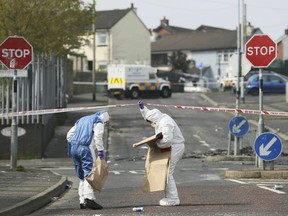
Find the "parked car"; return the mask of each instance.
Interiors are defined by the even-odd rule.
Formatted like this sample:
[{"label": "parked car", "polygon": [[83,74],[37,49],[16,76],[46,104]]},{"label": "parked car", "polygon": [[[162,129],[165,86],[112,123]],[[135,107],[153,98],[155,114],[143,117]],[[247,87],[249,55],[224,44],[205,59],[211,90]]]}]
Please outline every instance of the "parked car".
[{"label": "parked car", "polygon": [[[264,93],[286,93],[286,85],[287,79],[279,75],[270,73],[263,73],[262,76],[263,84],[262,89]],[[248,79],[245,90],[246,94],[254,95],[258,95],[259,93],[259,74],[254,74]]]},{"label": "parked car", "polygon": [[[244,81],[244,92],[245,90],[245,89],[247,85],[248,79],[252,76],[256,74],[259,74],[259,70],[252,70],[250,71],[243,77]],[[261,73],[266,74],[273,74],[281,76],[285,79],[287,79],[287,77],[283,77],[283,75],[281,75],[273,71],[267,70],[265,70]],[[232,91],[235,93],[236,93],[237,84],[236,81],[233,85]]]}]

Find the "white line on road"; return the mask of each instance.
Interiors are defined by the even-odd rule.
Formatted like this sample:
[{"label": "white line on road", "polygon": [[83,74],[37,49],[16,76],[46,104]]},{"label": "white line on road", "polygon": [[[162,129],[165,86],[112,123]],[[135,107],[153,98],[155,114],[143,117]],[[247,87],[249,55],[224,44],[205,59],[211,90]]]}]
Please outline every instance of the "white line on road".
[{"label": "white line on road", "polygon": [[248,184],[245,182],[233,179],[226,179],[224,180],[235,182],[241,184]]},{"label": "white line on road", "polygon": [[287,194],[285,192],[278,190],[276,190],[272,188],[262,185],[257,185],[258,187],[263,189],[267,190],[280,194]]}]

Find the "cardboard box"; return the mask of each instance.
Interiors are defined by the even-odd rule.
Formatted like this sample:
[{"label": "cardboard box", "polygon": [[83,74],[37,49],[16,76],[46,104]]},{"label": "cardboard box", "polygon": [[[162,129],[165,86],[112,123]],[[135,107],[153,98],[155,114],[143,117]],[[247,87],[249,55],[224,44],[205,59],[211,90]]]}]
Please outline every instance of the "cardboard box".
[{"label": "cardboard box", "polygon": [[156,143],[156,136],[154,135],[152,136],[147,138],[137,143],[133,144],[133,147],[138,147],[142,145],[146,144],[149,146],[146,158],[145,165],[144,185],[143,185],[142,189],[144,192],[148,192],[163,191],[165,188],[168,178],[168,172],[169,160],[171,152],[172,151],[164,151],[159,148]]}]

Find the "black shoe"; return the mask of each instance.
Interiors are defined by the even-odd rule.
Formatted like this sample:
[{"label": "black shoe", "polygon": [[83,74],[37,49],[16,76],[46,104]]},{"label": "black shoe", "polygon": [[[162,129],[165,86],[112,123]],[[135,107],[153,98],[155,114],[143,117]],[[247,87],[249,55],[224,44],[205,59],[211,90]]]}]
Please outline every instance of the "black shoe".
[{"label": "black shoe", "polygon": [[80,203],[80,209],[84,209],[84,204],[82,203]]},{"label": "black shoe", "polygon": [[[83,206],[82,210],[83,209],[90,209],[99,210],[103,208],[102,206],[97,203],[93,200],[87,199],[85,199]],[[81,204],[80,207],[81,209]]]}]

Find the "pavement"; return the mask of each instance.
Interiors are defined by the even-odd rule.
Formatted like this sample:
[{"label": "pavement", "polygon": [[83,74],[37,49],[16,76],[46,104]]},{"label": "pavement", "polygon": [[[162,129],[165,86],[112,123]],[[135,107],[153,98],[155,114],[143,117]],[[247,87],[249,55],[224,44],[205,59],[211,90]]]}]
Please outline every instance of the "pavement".
[{"label": "pavement", "polygon": [[[6,160],[0,160],[0,216],[8,215],[11,216],[26,215],[42,207],[60,196],[69,187],[69,182],[67,178],[49,170],[49,167],[53,167],[56,163],[55,159],[49,159],[49,155],[55,155],[53,146],[66,143],[65,138],[62,133],[57,134],[57,130],[67,131],[73,123],[81,116],[86,115],[85,111],[79,111],[67,113],[67,118],[64,126],[58,126],[54,137],[51,141],[50,148],[47,149],[43,159],[27,160],[19,160],[17,163],[18,165],[16,170],[10,170],[10,161]],[[251,169],[231,170],[226,170],[225,177],[235,179],[240,178],[288,178],[288,171],[285,166],[279,166],[275,165],[275,170],[262,170],[258,168]],[[231,107],[235,108],[235,98],[231,97],[231,93],[206,93],[201,95],[214,107]],[[75,96],[68,107],[91,106],[102,106],[107,105],[107,98],[103,95],[96,95],[96,102],[92,102],[92,97],[89,93],[84,95]],[[271,131],[276,133],[283,140],[288,141],[287,132],[287,118],[279,119],[268,119],[266,127]],[[288,106],[286,102],[285,95],[277,97],[270,96],[266,104],[266,98],[264,109],[276,111],[288,111]],[[254,157],[238,156],[212,156],[205,159],[212,161],[218,161],[222,160],[227,161],[231,160],[248,161],[253,161]],[[67,157],[65,147],[62,152],[55,153],[59,158],[57,166],[60,160],[61,166],[72,166],[72,160]],[[254,102],[257,101],[257,97],[247,97],[245,103],[240,102],[240,108],[258,109]],[[253,123],[257,125],[256,119]],[[44,169],[46,166],[47,170]]]}]

